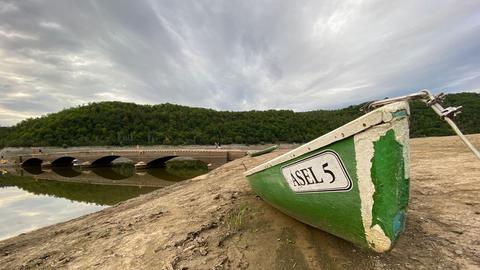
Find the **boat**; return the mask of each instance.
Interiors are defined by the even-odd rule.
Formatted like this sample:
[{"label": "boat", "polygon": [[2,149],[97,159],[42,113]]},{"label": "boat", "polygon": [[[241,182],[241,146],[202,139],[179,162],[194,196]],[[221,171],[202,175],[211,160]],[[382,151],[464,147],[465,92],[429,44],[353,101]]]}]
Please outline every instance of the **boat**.
[{"label": "boat", "polygon": [[[367,107],[372,111],[318,138],[249,170],[244,173],[252,189],[265,201],[286,214],[305,223],[351,242],[356,245],[381,253],[391,250],[404,229],[409,198],[410,177],[409,172],[409,100],[418,99],[423,101],[442,117],[450,120],[462,107],[451,107],[444,109],[439,103],[442,95],[434,96],[428,91],[423,91],[403,97],[383,100],[371,103]],[[472,151],[480,158],[477,150],[470,144]],[[461,138],[466,140],[467,147],[469,142],[462,134]]]},{"label": "boat", "polygon": [[146,162],[141,161],[135,164],[134,165],[135,169],[146,169],[148,168],[148,164],[144,163]]},{"label": "boat", "polygon": [[274,146],[267,147],[267,148],[255,151],[250,151],[246,153],[251,157],[259,156],[264,154],[269,153],[277,149],[279,147],[276,145],[272,145]]}]

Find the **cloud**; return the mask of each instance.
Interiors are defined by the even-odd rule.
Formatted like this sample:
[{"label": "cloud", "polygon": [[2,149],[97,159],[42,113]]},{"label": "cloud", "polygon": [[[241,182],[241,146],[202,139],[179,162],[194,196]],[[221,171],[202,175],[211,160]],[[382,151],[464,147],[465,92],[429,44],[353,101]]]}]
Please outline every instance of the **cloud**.
[{"label": "cloud", "polygon": [[[480,91],[480,3],[476,1],[404,1],[400,2],[370,1],[208,1],[88,1],[0,1],[0,107],[10,115],[0,113],[0,125],[13,125],[27,114],[39,115],[92,101],[117,100],[141,103],[173,103],[227,110],[270,109],[269,108],[303,110],[336,108],[369,100],[404,94],[423,88],[447,92]],[[19,117],[10,116],[16,111]]]},{"label": "cloud", "polygon": [[0,224],[10,224],[10,226],[0,226],[0,240],[2,240],[26,232],[56,223],[61,222],[87,214],[98,211],[105,208],[106,206],[71,201],[67,199],[54,197],[43,195],[37,195],[27,192],[16,187],[4,187],[0,189]]},{"label": "cloud", "polygon": [[26,200],[33,198],[36,195],[28,193],[12,188],[6,188],[2,187],[0,190],[3,196],[0,199],[0,209],[9,207],[10,205]]}]

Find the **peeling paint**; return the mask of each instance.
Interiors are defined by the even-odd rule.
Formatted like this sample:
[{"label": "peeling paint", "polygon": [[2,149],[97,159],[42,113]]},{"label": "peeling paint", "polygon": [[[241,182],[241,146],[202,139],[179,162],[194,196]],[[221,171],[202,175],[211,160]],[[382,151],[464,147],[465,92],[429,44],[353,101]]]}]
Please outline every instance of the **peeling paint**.
[{"label": "peeling paint", "polygon": [[[409,153],[408,140],[408,119],[409,111],[407,102],[398,102],[378,109],[336,130],[298,148],[269,161],[245,173],[254,191],[267,202],[287,214],[303,222],[345,239],[357,245],[369,248],[378,252],[390,251],[404,225],[406,207],[408,200],[408,162]],[[326,151],[334,151],[339,155],[352,180],[352,188],[344,192],[319,192],[319,189],[309,192],[296,192],[289,187],[288,178],[282,172],[282,168],[316,155]],[[383,146],[378,144],[387,133],[388,142],[396,145],[396,159],[389,161],[387,170],[395,170],[400,177],[398,188],[393,192],[381,189],[383,175],[377,174],[372,179],[372,169],[375,171],[385,154],[375,150],[375,143],[379,148]],[[395,199],[396,204],[387,202],[382,205],[382,192]],[[350,134],[339,139],[335,136],[341,131]],[[388,214],[381,213],[384,205]],[[321,165],[332,166],[329,162]],[[376,164],[374,168],[372,161]]]},{"label": "peeling paint", "polygon": [[[388,237],[380,225],[372,223],[375,187],[371,177],[372,161],[375,153],[374,142],[379,140],[383,136],[390,130],[394,131],[396,141],[403,146],[402,148],[404,171],[404,176],[407,180],[409,176],[408,162],[409,158],[408,131],[408,118],[401,115],[395,115],[390,122],[375,126],[354,136],[359,190],[361,201],[361,208],[362,220],[365,230],[365,236],[368,243],[372,249],[378,252],[383,252],[387,251],[391,248],[394,241]],[[388,108],[390,112],[404,111],[409,116],[409,110],[407,102],[402,102],[393,107]],[[404,215],[398,215],[393,222],[399,228],[394,230],[400,230],[404,223]],[[402,191],[402,204],[408,204],[408,181]]]},{"label": "peeling paint", "polygon": [[408,193],[404,193],[406,183],[404,183],[404,167],[402,145],[396,140],[394,130],[390,129],[387,133],[374,143],[374,155],[372,161],[371,176],[375,189],[373,196],[372,221],[372,225],[378,224],[384,232],[392,241],[396,239],[403,226],[404,221],[405,209],[401,207],[401,201],[405,201],[404,195],[408,197]]}]

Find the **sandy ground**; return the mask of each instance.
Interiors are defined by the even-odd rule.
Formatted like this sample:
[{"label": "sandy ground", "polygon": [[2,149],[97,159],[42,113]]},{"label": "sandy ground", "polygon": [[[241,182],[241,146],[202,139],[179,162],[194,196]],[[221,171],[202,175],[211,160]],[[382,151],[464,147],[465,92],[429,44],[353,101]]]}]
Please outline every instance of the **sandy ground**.
[{"label": "sandy ground", "polygon": [[[236,160],[203,176],[174,185],[77,219],[47,227],[0,242],[0,269],[57,268],[84,269],[480,269],[480,163],[461,143],[457,137],[442,137],[411,140],[411,198],[406,229],[395,248],[387,254],[376,254],[356,247],[345,241],[301,223],[279,212],[254,195],[242,174],[245,170],[280,154],[283,150],[259,157]],[[476,145],[480,145],[480,135],[469,136]]]}]

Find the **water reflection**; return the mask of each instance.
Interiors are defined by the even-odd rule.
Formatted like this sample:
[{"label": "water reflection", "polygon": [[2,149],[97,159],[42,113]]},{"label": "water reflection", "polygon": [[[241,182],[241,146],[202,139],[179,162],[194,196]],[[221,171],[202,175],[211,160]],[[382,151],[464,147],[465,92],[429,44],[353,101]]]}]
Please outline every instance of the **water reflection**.
[{"label": "water reflection", "polygon": [[164,168],[136,171],[133,166],[115,166],[106,168],[93,168],[86,170],[81,170],[77,167],[67,168],[55,168],[43,169],[39,167],[33,168],[8,168],[6,174],[0,174],[0,240],[27,231],[51,224],[68,220],[89,213],[97,211],[108,206],[152,191],[207,172],[203,170],[189,171],[170,171]]},{"label": "water reflection", "polygon": [[73,201],[66,199],[31,193],[15,186],[6,186],[3,182],[11,176],[4,176],[0,178],[1,187],[0,192],[0,240],[14,236],[20,233],[30,231],[41,227],[75,218],[79,216],[101,210],[107,206],[98,205]]},{"label": "water reflection", "polygon": [[8,172],[13,175],[25,176],[29,176],[36,180],[52,180],[59,181],[103,185],[125,186],[146,187],[164,187],[186,179],[189,179],[207,172],[207,170],[200,169],[192,170],[194,169],[185,170],[161,168],[157,168],[137,170],[132,165],[123,165],[119,166],[98,168],[93,168],[81,170],[77,167],[53,168],[43,169],[39,167],[15,168],[8,169]]},{"label": "water reflection", "polygon": [[[36,166],[32,167],[27,167],[23,168],[22,174],[23,176],[23,171],[24,171],[30,174],[34,175],[38,175],[44,172],[40,166]],[[17,170],[8,170],[8,172],[16,174]]]},{"label": "water reflection", "polygon": [[51,170],[61,176],[71,178],[71,177],[75,177],[81,175],[81,170],[80,172],[79,168],[72,167],[62,168],[57,168],[55,167]]},{"label": "water reflection", "polygon": [[123,165],[103,168],[93,168],[86,170],[81,170],[77,167],[43,169],[39,168],[35,169],[29,168],[12,168],[8,170],[8,174],[3,176],[0,181],[0,187],[5,186],[15,186],[35,194],[47,195],[69,199],[75,201],[99,204],[100,205],[112,205],[119,202],[175,183],[176,182],[191,178],[207,172],[203,170],[169,170],[165,168],[159,168],[137,171],[133,166]]},{"label": "water reflection", "polygon": [[[182,170],[178,169],[158,168],[151,168],[153,169],[148,169],[143,171],[145,173],[142,175],[148,175],[152,177],[154,177],[158,179],[162,179],[173,182],[176,182],[192,178],[199,175],[205,174],[208,170],[200,169],[194,169]],[[137,171],[137,174],[140,174],[142,171]]]},{"label": "water reflection", "polygon": [[[112,184],[102,185],[104,184],[96,184],[92,181],[85,179],[78,179],[81,181],[75,181],[79,177],[66,178],[62,180],[71,180],[69,181],[57,181],[63,177],[52,172],[45,172],[35,177],[32,177],[9,174],[3,176],[0,181],[0,187],[16,187],[35,195],[45,195],[58,198],[64,198],[72,201],[88,203],[92,203],[98,205],[112,205],[117,203],[152,191],[160,187],[147,187],[131,185],[129,186],[122,185],[116,186]],[[53,180],[52,176],[56,176],[57,180]]]},{"label": "water reflection", "polygon": [[132,166],[118,165],[120,166],[108,167],[103,168],[101,167],[96,167],[91,169],[92,172],[98,176],[108,179],[113,180],[120,180],[129,178],[135,175],[135,168]]}]

